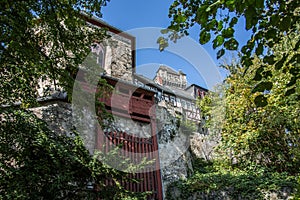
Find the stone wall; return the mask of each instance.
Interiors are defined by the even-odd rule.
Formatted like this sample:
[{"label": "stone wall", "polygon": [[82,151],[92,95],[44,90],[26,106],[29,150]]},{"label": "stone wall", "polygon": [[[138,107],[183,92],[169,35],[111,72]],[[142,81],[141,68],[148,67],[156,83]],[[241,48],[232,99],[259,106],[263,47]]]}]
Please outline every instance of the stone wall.
[{"label": "stone wall", "polygon": [[113,35],[112,37],[106,40],[103,44],[105,47],[105,57],[104,61],[105,63],[104,68],[107,74],[107,75],[124,80],[128,81],[132,81],[132,71],[133,73],[132,64],[133,66],[132,59],[132,41],[119,35]]},{"label": "stone wall", "polygon": [[52,102],[47,102],[43,103],[40,107],[31,108],[30,110],[39,118],[46,122],[51,130],[61,134],[66,134],[68,135],[74,128],[72,122],[72,113],[71,104],[61,101],[50,101]]},{"label": "stone wall", "polygon": [[30,109],[37,117],[45,121],[48,125],[50,129],[60,134],[71,135],[72,131],[80,129],[80,132],[84,142],[88,150],[89,150],[92,154],[95,148],[96,136],[96,129],[95,116],[92,115],[90,111],[86,110],[82,110],[76,118],[74,115],[72,104],[58,100],[56,101],[44,102],[41,106]]},{"label": "stone wall", "polygon": [[127,118],[117,116],[113,116],[113,121],[108,124],[103,130],[105,132],[109,132],[114,131],[130,133],[133,136],[138,137],[147,138],[151,137],[151,126],[149,123],[143,122],[138,121]]},{"label": "stone wall", "polygon": [[[186,179],[193,173],[191,149],[195,149],[199,143],[195,142],[204,137],[202,133],[190,133],[184,132],[173,108],[171,107],[156,106],[156,116],[159,152],[163,189],[164,194],[166,192],[170,184],[181,179]],[[44,104],[42,106],[31,109],[37,116],[45,121],[49,125],[50,129],[62,134],[70,134],[75,129],[80,132],[87,147],[92,154],[94,150],[96,141],[96,130],[97,124],[95,118],[92,114],[92,109],[83,108],[79,109],[74,109],[70,103],[59,101],[52,101]],[[103,130],[109,132],[114,130],[129,133],[135,136],[147,138],[151,136],[151,125],[148,123],[136,121],[129,118],[126,118],[114,116],[113,122]],[[203,154],[202,149],[197,149],[197,152],[201,155]],[[73,114],[76,110],[77,114]]]}]

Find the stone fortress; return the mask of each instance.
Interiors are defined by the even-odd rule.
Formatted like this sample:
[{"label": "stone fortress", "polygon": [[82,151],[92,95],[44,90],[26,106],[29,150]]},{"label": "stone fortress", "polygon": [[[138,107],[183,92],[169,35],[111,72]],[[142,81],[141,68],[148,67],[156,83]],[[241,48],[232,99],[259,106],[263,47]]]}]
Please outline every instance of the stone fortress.
[{"label": "stone fortress", "polygon": [[[74,128],[86,127],[80,131],[87,147],[91,153],[101,148],[102,142],[108,140],[121,142],[130,137],[134,144],[130,147],[133,152],[141,152],[147,156],[146,150],[154,152],[151,156],[156,160],[155,165],[156,169],[151,172],[146,171],[137,177],[145,180],[141,183],[145,186],[144,191],[155,191],[149,199],[166,199],[165,195],[169,184],[180,179],[186,178],[193,173],[192,154],[207,159],[211,156],[212,150],[211,145],[204,142],[203,138],[207,136],[208,132],[203,126],[204,119],[196,105],[196,100],[204,97],[208,90],[195,84],[188,85],[186,75],[182,70],[178,72],[167,66],[161,64],[153,80],[135,73],[135,38],[130,35],[95,18],[91,18],[86,20],[89,25],[107,28],[111,38],[100,43],[95,43],[92,48],[92,53],[95,57],[97,66],[103,70],[98,74],[114,87],[116,98],[102,99],[107,109],[113,114],[114,120],[109,127],[100,131],[95,129],[96,120],[92,109],[84,108],[80,120],[74,118],[74,106],[66,100],[66,94],[61,95],[62,91],[58,91],[52,88],[52,95],[40,101],[42,105],[31,109],[38,117],[46,121],[52,130],[62,133],[67,134]],[[127,186],[132,190],[138,191],[139,186]],[[99,134],[105,135],[106,139],[101,140]],[[95,98],[92,95],[84,98]]]}]

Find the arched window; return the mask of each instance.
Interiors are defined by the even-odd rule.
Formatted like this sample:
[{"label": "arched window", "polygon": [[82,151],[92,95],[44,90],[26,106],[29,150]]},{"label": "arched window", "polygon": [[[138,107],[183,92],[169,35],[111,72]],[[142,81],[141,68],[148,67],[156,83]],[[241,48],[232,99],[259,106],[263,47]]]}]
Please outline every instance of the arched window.
[{"label": "arched window", "polygon": [[96,61],[98,65],[102,68],[104,68],[104,64],[105,64],[104,60],[105,56],[105,52],[104,47],[100,44],[96,43],[92,45],[92,53],[94,53],[96,57]]}]

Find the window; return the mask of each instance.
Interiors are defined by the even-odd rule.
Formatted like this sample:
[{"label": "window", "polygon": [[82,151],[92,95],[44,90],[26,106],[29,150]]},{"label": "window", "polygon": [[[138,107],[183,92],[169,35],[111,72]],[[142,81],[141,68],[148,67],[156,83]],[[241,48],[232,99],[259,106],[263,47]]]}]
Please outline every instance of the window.
[{"label": "window", "polygon": [[171,96],[170,99],[171,103],[175,106],[175,97]]},{"label": "window", "polygon": [[141,93],[137,92],[134,92],[132,95],[132,96],[139,97],[141,96]]},{"label": "window", "polygon": [[191,107],[191,106],[190,102],[187,102],[187,109],[190,109]]},{"label": "window", "polygon": [[181,104],[183,108],[186,108],[186,101],[185,100],[181,100]]},{"label": "window", "polygon": [[193,110],[197,109],[195,108],[195,104],[193,102],[191,105],[192,110]]},{"label": "window", "polygon": [[165,101],[169,101],[169,97],[165,95],[164,94],[164,99]]},{"label": "window", "polygon": [[143,98],[147,100],[152,100],[152,96],[148,95],[144,95],[144,97]]},{"label": "window", "polygon": [[104,47],[100,44],[96,43],[92,45],[91,50],[94,55],[96,60],[95,60],[98,65],[102,68],[104,68],[104,62],[105,54]]},{"label": "window", "polygon": [[129,94],[129,90],[125,88],[119,87],[118,91],[123,94],[127,94],[128,95]]}]

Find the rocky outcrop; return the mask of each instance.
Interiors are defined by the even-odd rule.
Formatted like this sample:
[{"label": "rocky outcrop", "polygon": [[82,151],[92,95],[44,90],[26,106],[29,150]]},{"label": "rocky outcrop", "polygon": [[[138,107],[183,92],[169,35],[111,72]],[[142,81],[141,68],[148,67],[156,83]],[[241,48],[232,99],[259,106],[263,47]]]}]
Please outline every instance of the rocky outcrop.
[{"label": "rocky outcrop", "polygon": [[93,116],[89,110],[81,110],[81,113],[77,113],[77,117],[74,116],[74,110],[71,105],[72,104],[58,100],[56,101],[44,102],[41,106],[30,109],[36,116],[44,121],[48,124],[49,128],[59,134],[72,135],[72,132],[80,130],[81,135],[85,144],[87,148],[90,151],[91,155],[94,151],[96,139],[96,133],[95,124],[96,126],[95,116]]},{"label": "rocky outcrop", "polygon": [[[193,174],[192,159],[192,154],[191,150],[197,148],[192,146],[196,144],[190,142],[200,140],[197,136],[201,137],[205,133],[200,132],[196,132],[192,128],[186,127],[186,125],[181,117],[180,113],[175,112],[174,107],[164,104],[160,104],[156,110],[157,128],[157,132],[159,140],[159,152],[164,194],[166,195],[166,192],[171,183],[175,182],[181,179],[185,179]],[[202,155],[201,149],[198,149],[198,154]],[[200,131],[205,129],[199,128]],[[196,123],[195,126],[200,125]]]}]

